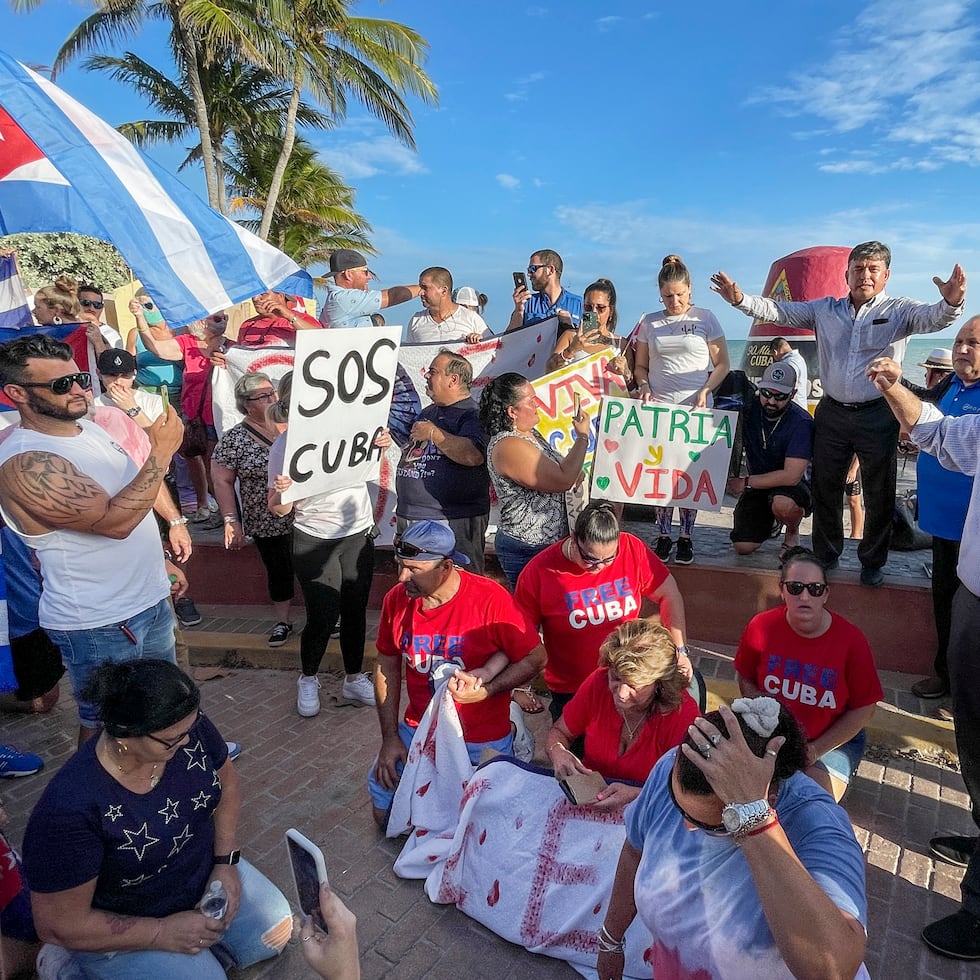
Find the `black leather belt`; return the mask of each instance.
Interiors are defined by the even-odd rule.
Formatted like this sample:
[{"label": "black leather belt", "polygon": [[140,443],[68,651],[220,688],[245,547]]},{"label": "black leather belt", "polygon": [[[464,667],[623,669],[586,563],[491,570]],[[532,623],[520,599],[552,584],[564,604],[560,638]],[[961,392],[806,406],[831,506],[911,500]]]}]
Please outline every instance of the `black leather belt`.
[{"label": "black leather belt", "polygon": [[878,398],[867,401],[854,403],[845,403],[837,400],[826,394],[825,393],[822,397],[837,407],[847,410],[861,410],[880,405],[885,401],[883,397]]}]

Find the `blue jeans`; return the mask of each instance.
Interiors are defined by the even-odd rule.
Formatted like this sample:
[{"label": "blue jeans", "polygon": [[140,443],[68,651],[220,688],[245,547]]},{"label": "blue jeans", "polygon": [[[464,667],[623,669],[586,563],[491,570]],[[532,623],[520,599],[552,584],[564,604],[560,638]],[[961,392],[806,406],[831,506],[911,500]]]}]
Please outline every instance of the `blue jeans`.
[{"label": "blue jeans", "polygon": [[[392,803],[395,791],[385,789],[377,779],[375,771],[378,760],[375,756],[368,771],[368,790],[375,808],[387,811]],[[470,761],[474,766],[478,764],[485,747],[509,756],[513,752],[513,737],[509,732],[504,738],[484,743],[465,743]],[[404,720],[399,723],[399,734],[407,750],[409,748],[416,729],[409,725]],[[402,764],[397,764],[399,775],[403,768]]]},{"label": "blue jeans", "polygon": [[537,545],[528,544],[498,529],[495,536],[495,551],[498,562],[507,579],[512,592],[516,588],[517,580],[520,573],[531,559],[546,548],[553,542]]},{"label": "blue jeans", "polygon": [[122,662],[147,657],[176,661],[173,612],[169,598],[164,598],[154,605],[133,616],[101,627],[85,630],[63,630],[47,629],[47,633],[60,650],[71,681],[81,724],[84,728],[96,728],[98,723],[96,706],[81,700],[80,693],[96,668],[106,661]]},{"label": "blue jeans", "polygon": [[[264,940],[264,935],[292,915],[288,902],[276,886],[252,865],[243,860],[238,866],[242,887],[240,908],[232,923],[215,946],[194,955],[153,950],[103,953],[51,950],[61,954],[58,974],[59,980],[72,980],[76,977],[88,980],[133,980],[137,978],[165,978],[169,980],[226,980],[225,966],[242,969],[279,954],[282,946],[273,946]],[[289,938],[289,932],[282,932],[283,946]]]}]

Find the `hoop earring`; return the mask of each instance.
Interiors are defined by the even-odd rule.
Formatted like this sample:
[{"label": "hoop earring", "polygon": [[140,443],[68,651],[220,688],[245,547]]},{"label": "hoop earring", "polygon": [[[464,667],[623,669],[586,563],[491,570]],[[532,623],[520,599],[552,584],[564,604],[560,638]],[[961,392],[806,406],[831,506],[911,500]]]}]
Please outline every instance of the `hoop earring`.
[{"label": "hoop earring", "polygon": [[63,321],[61,317],[59,316],[55,316],[52,321],[54,325],[62,325]]}]

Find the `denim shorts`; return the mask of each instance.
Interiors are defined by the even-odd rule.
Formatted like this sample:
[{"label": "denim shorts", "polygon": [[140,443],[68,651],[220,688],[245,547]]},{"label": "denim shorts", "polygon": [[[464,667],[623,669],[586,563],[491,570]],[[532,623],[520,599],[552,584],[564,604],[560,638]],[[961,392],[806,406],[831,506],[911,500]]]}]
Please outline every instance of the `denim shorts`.
[{"label": "denim shorts", "polygon": [[176,663],[173,610],[168,596],[154,605],[135,615],[111,624],[87,630],[63,630],[47,629],[48,635],[59,648],[70,678],[79,713],[80,724],[86,728],[96,728],[98,724],[96,706],[81,700],[80,693],[96,668],[103,663],[110,661],[121,662],[145,657],[163,659]]},{"label": "denim shorts", "polygon": [[821,756],[819,760],[832,776],[844,783],[848,783],[859,765],[864,753],[867,739],[866,731],[862,729],[851,740]]}]

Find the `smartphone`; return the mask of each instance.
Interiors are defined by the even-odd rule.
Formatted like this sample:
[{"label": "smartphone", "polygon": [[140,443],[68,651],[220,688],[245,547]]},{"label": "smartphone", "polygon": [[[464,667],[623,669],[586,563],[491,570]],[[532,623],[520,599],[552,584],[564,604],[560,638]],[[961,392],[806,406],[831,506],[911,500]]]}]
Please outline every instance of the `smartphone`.
[{"label": "smartphone", "polygon": [[159,390],[163,405],[163,415],[166,416],[169,414],[170,401],[169,400],[169,388],[165,385],[161,385]]},{"label": "smartphone", "polygon": [[581,411],[581,396],[579,393],[575,393],[573,397],[573,419],[578,419]]},{"label": "smartphone", "polygon": [[524,272],[514,272],[513,276],[515,288],[522,288],[529,291],[528,281]]},{"label": "smartphone", "polygon": [[297,830],[290,828],[284,834],[296,890],[298,906],[303,913],[312,916],[318,927],[326,929],[319,907],[319,885],[328,881],[323,854],[321,850]]},{"label": "smartphone", "polygon": [[588,312],[583,314],[580,327],[580,333],[583,337],[599,333],[598,315],[594,312]]}]

